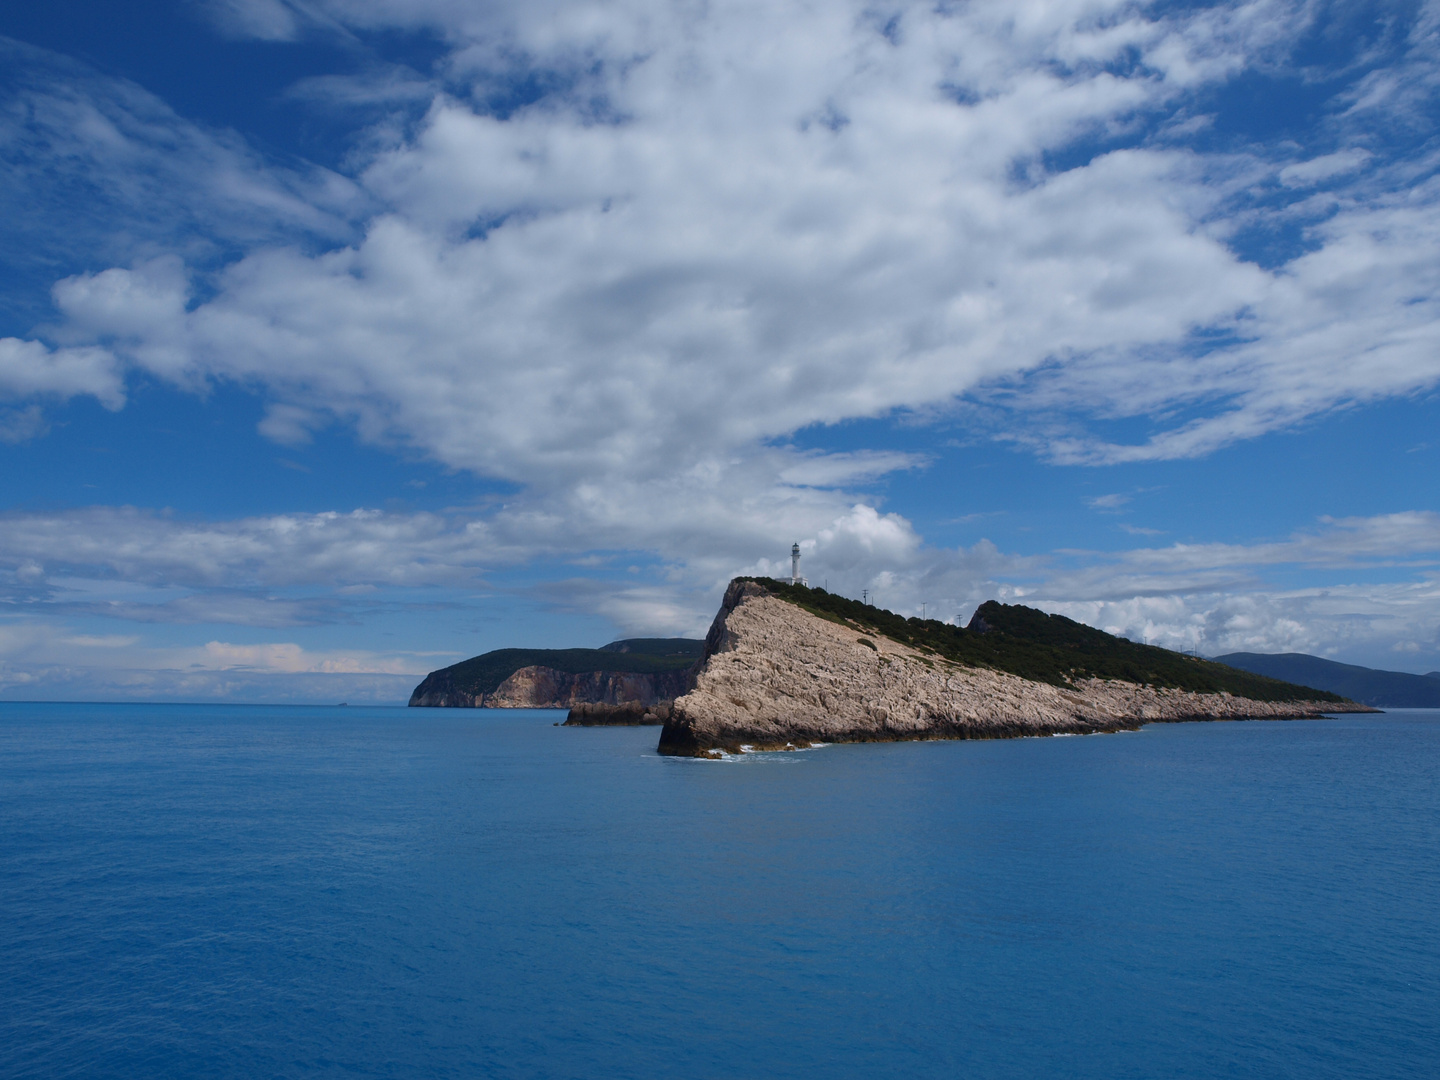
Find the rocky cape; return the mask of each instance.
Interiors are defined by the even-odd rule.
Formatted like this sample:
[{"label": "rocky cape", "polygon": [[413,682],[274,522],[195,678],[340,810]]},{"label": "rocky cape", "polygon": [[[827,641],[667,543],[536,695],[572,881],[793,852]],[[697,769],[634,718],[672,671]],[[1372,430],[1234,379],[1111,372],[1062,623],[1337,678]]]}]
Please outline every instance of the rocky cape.
[{"label": "rocky cape", "polygon": [[[703,653],[703,642],[689,639],[627,639],[596,649],[500,649],[430,673],[415,689],[408,704],[417,707],[486,708],[574,708],[582,705],[594,707],[592,723],[664,722],[654,709],[690,689],[689,673]],[[625,719],[633,713],[640,716],[653,715],[647,722]],[[606,708],[620,710],[610,719],[601,719]]]},{"label": "rocky cape", "polygon": [[[1326,693],[1245,674],[1219,665],[1118,639],[1067,620],[1025,608],[985,604],[967,630],[909,620],[811,590],[737,578],[728,589],[686,693],[676,699],[662,729],[658,750],[671,755],[710,756],[749,751],[798,749],[825,743],[1010,737],[1115,732],[1158,721],[1313,718],[1328,713],[1377,711]],[[956,662],[923,641],[932,626],[964,648],[991,647],[996,664]],[[1181,672],[1147,681],[1092,675],[1091,670],[1142,671],[1146,665],[1161,672]],[[1025,630],[1006,635],[987,624],[1014,613]],[[1202,686],[1235,685],[1254,695],[1183,688],[1186,683]],[[1065,642],[1077,640],[1073,662],[1066,659]],[[889,626],[907,642],[877,631],[876,624]],[[1001,669],[1007,665],[1039,674],[1026,677]],[[807,611],[805,602],[831,605]]]},{"label": "rocky cape", "polygon": [[443,707],[568,709],[583,704],[655,706],[659,702],[668,703],[687,689],[686,672],[652,673],[597,672],[569,673],[538,665],[530,665],[519,669],[509,676],[492,693],[469,693],[443,678],[431,680],[417,688],[409,702],[411,706]]}]

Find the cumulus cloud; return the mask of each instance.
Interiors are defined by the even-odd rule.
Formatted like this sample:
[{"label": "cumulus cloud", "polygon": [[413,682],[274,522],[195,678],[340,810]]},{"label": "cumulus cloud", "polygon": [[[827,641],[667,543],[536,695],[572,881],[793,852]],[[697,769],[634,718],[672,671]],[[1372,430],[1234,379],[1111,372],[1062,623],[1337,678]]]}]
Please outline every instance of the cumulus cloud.
[{"label": "cumulus cloud", "polygon": [[[634,488],[639,504],[658,498],[649,481],[690,468],[721,470],[805,426],[945,407],[969,393],[1011,412],[1161,416],[1181,405],[1217,403],[1197,419],[1130,446],[1033,427],[1038,444],[1059,460],[1097,462],[1193,456],[1348,403],[1414,391],[1438,380],[1433,280],[1437,198],[1425,185],[1353,201],[1315,230],[1316,250],[1268,273],[1225,246],[1227,198],[1267,173],[1255,155],[1202,156],[1160,141],[1104,151],[1117,132],[1162,122],[1199,86],[1274,55],[1296,10],[1270,1],[1160,16],[1132,4],[968,5],[962,9],[902,3],[883,21],[861,5],[801,5],[248,3],[222,5],[261,36],[290,35],[300,18],[314,25],[437,27],[453,42],[445,83],[416,132],[375,156],[358,180],[378,206],[361,242],[320,254],[267,246],[230,265],[201,304],[186,274],[153,263],[64,280],[54,294],[74,339],[105,343],[139,368],[190,386],[216,377],[266,387],[274,400],[262,431],[283,442],[302,440],[313,417],[338,416],[369,439],[412,446],[448,465],[521,482],[553,513],[584,484]],[[1308,183],[1357,169],[1369,151],[1351,148],[1278,169],[1279,183]],[[551,89],[532,104],[501,114],[488,107],[487,87],[524,77]],[[1055,172],[1043,160],[1087,139],[1101,151],[1079,166]],[[783,484],[807,464],[782,461],[769,482]]]},{"label": "cumulus cloud", "polygon": [[124,406],[125,398],[122,381],[115,358],[106,350],[93,347],[50,349],[41,343],[13,338],[0,338],[0,394],[13,398],[49,396],[65,399],[82,394],[94,396],[107,408],[116,410]]}]

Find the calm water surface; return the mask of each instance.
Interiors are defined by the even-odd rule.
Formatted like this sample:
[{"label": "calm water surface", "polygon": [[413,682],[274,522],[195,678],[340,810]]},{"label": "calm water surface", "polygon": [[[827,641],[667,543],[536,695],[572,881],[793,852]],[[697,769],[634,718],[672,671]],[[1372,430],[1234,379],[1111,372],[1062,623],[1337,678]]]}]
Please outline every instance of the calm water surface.
[{"label": "calm water surface", "polygon": [[656,729],[558,729],[552,712],[0,704],[0,1075],[8,1077],[1094,1077],[1434,1077],[1440,1068],[1440,712],[1421,710],[1311,722],[1160,725],[1132,734],[992,742],[846,746],[718,763],[655,756]]}]

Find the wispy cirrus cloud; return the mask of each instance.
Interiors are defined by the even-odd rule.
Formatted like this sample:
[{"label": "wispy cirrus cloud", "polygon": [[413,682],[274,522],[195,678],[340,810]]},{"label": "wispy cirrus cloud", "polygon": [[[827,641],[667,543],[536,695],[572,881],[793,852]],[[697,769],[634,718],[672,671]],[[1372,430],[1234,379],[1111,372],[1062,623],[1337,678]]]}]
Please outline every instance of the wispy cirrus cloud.
[{"label": "wispy cirrus cloud", "polygon": [[[355,236],[355,222],[370,206],[362,189],[346,177],[305,162],[272,160],[234,131],[208,127],[183,117],[161,99],[132,82],[104,74],[79,61],[0,36],[0,151],[6,166],[0,173],[0,267],[11,271],[1,310],[24,327],[53,315],[47,303],[49,285],[75,268],[173,254],[204,268],[259,244],[310,239],[333,245]],[[36,287],[34,294],[21,294],[21,283]]]}]

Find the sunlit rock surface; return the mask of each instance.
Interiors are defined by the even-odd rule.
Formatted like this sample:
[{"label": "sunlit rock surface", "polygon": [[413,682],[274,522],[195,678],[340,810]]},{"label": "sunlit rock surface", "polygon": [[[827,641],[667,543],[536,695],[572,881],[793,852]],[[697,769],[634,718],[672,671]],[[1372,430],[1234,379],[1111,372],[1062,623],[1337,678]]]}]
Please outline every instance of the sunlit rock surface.
[{"label": "sunlit rock surface", "polygon": [[777,597],[755,581],[733,581],[706,640],[705,656],[695,675],[693,689],[677,699],[660,736],[659,751],[670,754],[701,756],[757,750],[799,749],[816,743],[1012,737],[1120,731],[1154,721],[1303,718],[1344,711],[1373,711],[1352,703],[1314,700],[1258,701],[1230,695],[1158,688],[1117,680],[1083,679],[1066,688],[997,671],[954,664],[874,633],[823,619]]}]

